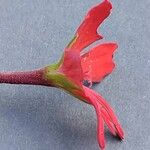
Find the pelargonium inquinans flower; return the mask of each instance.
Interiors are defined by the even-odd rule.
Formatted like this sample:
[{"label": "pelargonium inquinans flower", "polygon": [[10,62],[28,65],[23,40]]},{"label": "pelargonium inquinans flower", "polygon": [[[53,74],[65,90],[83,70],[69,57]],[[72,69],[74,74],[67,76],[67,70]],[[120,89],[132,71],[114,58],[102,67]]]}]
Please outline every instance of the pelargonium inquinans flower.
[{"label": "pelargonium inquinans flower", "polygon": [[110,106],[104,98],[91,89],[83,85],[83,81],[87,81],[92,84],[94,82],[99,82],[107,75],[111,73],[115,65],[112,58],[114,52],[117,48],[117,43],[107,43],[101,44],[91,49],[87,52],[83,53],[83,49],[91,44],[96,41],[102,39],[102,36],[97,33],[97,29],[100,25],[109,15],[112,8],[111,3],[107,0],[103,0],[103,2],[92,8],[85,17],[84,21],[82,23],[79,28],[78,28],[74,37],[65,49],[64,53],[62,57],[59,62],[33,71],[19,72],[0,72],[0,83],[20,84],[24,84],[41,85],[54,87],[61,88],[82,101],[83,101],[94,106],[97,116],[98,127],[97,132],[98,141],[101,149],[105,149],[104,123],[107,125],[110,131],[114,136],[119,136],[122,140],[124,137],[123,130],[114,112]]}]

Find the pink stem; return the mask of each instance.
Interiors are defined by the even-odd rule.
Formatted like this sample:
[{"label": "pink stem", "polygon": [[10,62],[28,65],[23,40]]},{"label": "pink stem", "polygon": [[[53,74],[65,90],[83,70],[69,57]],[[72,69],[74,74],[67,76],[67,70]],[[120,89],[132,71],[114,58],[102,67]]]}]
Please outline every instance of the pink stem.
[{"label": "pink stem", "polygon": [[0,83],[16,84],[24,84],[37,85],[52,86],[50,82],[44,79],[43,76],[45,70],[44,69],[40,69],[38,70],[28,71],[12,72],[0,72]]}]

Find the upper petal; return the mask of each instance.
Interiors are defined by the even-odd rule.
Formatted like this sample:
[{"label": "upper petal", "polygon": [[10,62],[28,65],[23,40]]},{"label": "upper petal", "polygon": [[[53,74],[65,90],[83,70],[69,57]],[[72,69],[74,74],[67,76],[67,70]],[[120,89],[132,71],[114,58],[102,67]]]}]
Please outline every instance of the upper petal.
[{"label": "upper petal", "polygon": [[104,43],[106,44],[102,44],[95,47],[88,52],[83,55],[82,56],[81,61],[82,67],[84,74],[84,79],[87,80],[94,82],[98,82],[102,80],[105,76],[111,73],[115,66],[114,62],[113,61],[113,54],[114,52],[117,48],[118,47],[116,43]]},{"label": "upper petal", "polygon": [[67,47],[68,48],[81,51],[81,50],[97,40],[102,39],[102,36],[97,33],[97,29],[100,25],[109,15],[112,8],[112,7],[111,3],[107,0],[104,0],[103,2],[97,5],[90,10],[85,17],[85,18],[77,30],[75,35],[73,39],[69,44]]}]

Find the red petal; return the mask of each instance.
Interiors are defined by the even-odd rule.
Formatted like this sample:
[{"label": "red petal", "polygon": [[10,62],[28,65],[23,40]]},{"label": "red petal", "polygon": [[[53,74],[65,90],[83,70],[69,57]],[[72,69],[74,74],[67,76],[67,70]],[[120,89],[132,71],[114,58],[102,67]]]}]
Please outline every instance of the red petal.
[{"label": "red petal", "polygon": [[102,150],[105,148],[105,141],[104,128],[104,121],[102,115],[101,108],[99,106],[99,104],[96,110],[98,118],[98,128],[97,126],[98,130],[97,128],[98,132],[97,134],[98,138],[99,144]]},{"label": "red petal", "polygon": [[102,105],[100,105],[96,98],[91,92],[89,88],[83,87],[85,92],[87,102],[88,102],[93,105],[96,111],[97,117],[97,135],[99,146],[102,148],[100,149],[104,149],[105,147],[105,142],[104,127],[104,122],[101,110],[102,109]]},{"label": "red petal", "polygon": [[112,135],[116,136],[116,130],[114,125],[111,121],[111,118],[108,113],[103,107],[102,110],[101,108],[103,118],[105,122],[109,129],[109,130],[112,134]]},{"label": "red petal", "polygon": [[85,92],[86,98],[87,101],[95,107],[97,113],[98,123],[98,140],[101,147],[104,148],[103,145],[104,147],[104,138],[103,131],[104,133],[103,129],[104,130],[102,126],[103,119],[105,122],[108,126],[112,134],[115,135],[117,134],[120,138],[121,139],[125,138],[124,137],[124,133],[122,128],[114,112],[110,106],[106,101],[106,100],[99,95],[94,91],[84,86],[84,88],[83,86]]},{"label": "red petal", "polygon": [[125,138],[124,137],[124,133],[122,128],[113,110],[104,98],[98,94],[94,91],[90,89],[89,90],[91,91],[91,95],[92,94],[96,97],[99,102],[109,115],[111,119],[110,121],[113,123],[116,129],[116,132],[121,139]]},{"label": "red petal", "polygon": [[63,58],[63,62],[62,65],[59,70],[59,71],[63,73],[69,77],[79,85],[81,85],[81,84],[83,80],[83,73],[81,65],[81,60],[79,52],[72,51],[68,51],[66,48]]},{"label": "red petal", "polygon": [[98,82],[102,80],[105,76],[111,73],[115,66],[114,62],[113,61],[113,54],[114,52],[117,48],[117,44],[113,43],[106,43],[108,44],[97,45],[99,46],[95,47],[87,53],[83,55],[81,61],[82,67],[84,74],[84,79],[87,80],[94,82]]},{"label": "red petal", "polygon": [[68,48],[72,49],[76,50],[75,49],[80,51],[81,50],[97,40],[102,39],[102,36],[97,33],[97,29],[102,22],[109,16],[110,12],[111,8],[112,10],[112,6],[111,4],[108,0],[104,0],[104,1],[91,9],[85,17],[85,18],[80,26],[77,31],[72,41],[69,43]]}]

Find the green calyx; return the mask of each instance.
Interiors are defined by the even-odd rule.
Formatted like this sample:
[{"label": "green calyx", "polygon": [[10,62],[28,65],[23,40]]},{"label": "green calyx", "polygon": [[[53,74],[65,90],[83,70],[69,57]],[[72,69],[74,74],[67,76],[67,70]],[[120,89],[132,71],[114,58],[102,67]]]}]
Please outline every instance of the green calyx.
[{"label": "green calyx", "polygon": [[59,63],[54,64],[50,65],[45,68],[44,77],[44,79],[51,83],[54,87],[60,88],[64,90],[68,93],[72,95],[80,100],[84,101],[85,103],[89,103],[84,99],[83,95],[84,91],[83,92],[82,86],[81,86],[77,84],[66,75],[60,72],[59,73],[59,69],[61,65],[60,61]]},{"label": "green calyx", "polygon": [[72,94],[74,94],[73,90],[74,91],[83,89],[78,85],[73,82],[75,81],[73,81],[66,75],[60,72],[59,71],[60,64],[58,63],[59,64],[54,64],[50,65],[45,68],[44,78],[52,84],[53,86],[64,89],[65,90]]}]

